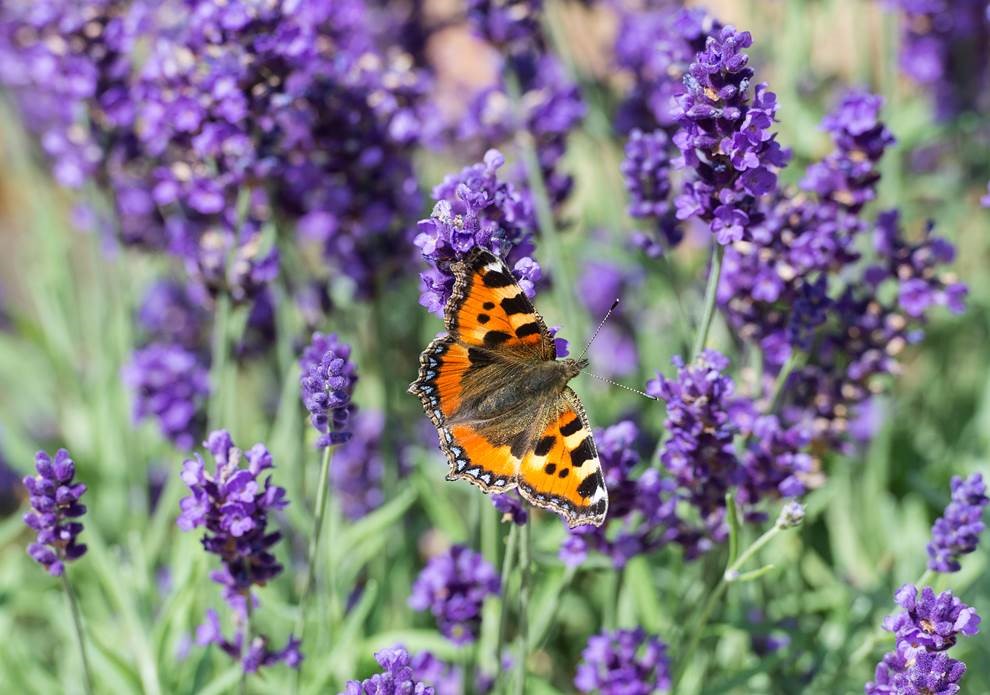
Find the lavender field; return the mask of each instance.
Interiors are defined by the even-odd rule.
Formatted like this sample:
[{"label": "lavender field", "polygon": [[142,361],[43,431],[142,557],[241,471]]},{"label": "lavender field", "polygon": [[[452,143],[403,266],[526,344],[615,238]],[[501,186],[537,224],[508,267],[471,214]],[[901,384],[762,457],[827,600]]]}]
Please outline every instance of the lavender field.
[{"label": "lavender field", "polygon": [[990,694],[990,578],[984,530],[990,447],[990,7],[986,0],[500,0],[4,0],[0,6],[0,647],[0,693],[461,695]]}]

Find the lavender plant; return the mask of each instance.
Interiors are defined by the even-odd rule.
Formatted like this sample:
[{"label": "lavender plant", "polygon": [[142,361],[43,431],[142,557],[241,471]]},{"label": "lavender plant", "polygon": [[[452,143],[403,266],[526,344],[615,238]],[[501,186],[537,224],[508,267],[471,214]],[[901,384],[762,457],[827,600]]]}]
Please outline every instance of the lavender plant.
[{"label": "lavender plant", "polygon": [[[987,391],[986,180],[986,5],[978,2],[807,3],[698,6],[671,0],[593,3],[467,0],[463,3],[149,0],[11,0],[0,6],[0,283],[0,623],[13,635],[0,656],[0,682],[10,692],[124,692],[561,693],[850,692],[919,694],[990,691],[980,618],[990,597],[983,583]],[[451,265],[479,245],[501,257],[552,328],[558,355],[587,353],[597,380],[576,376],[610,498],[604,524],[569,529],[512,491],[490,497],[451,482],[433,430],[405,392],[453,288]],[[34,472],[20,483],[31,452],[40,449]],[[233,442],[266,442],[243,452]]]}]

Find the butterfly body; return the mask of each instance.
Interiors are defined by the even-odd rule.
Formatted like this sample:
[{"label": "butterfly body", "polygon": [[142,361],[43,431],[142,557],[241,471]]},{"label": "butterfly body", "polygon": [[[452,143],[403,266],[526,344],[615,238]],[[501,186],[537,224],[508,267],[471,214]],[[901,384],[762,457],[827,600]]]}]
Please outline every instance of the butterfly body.
[{"label": "butterfly body", "polygon": [[419,377],[410,387],[410,392],[418,396],[437,430],[451,469],[447,479],[465,479],[488,492],[504,492],[516,487],[529,502],[562,514],[571,526],[603,522],[607,507],[607,494],[591,430],[583,406],[568,384],[586,365],[585,360],[557,360],[554,342],[543,321],[503,263],[488,251],[475,248],[465,259],[451,266],[457,280],[444,314],[448,334],[436,338],[421,355]]}]

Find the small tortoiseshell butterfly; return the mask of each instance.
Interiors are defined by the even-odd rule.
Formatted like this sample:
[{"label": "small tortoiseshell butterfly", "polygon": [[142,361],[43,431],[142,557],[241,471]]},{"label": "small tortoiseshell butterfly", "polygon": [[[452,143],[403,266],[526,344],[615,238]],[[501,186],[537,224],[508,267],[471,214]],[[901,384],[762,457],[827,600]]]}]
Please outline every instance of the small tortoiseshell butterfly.
[{"label": "small tortoiseshell butterfly", "polygon": [[553,336],[504,263],[489,251],[476,247],[462,260],[451,265],[456,284],[445,308],[445,324],[448,334],[437,337],[421,355],[419,377],[408,390],[418,396],[439,434],[440,444],[450,463],[448,480],[465,479],[487,492],[506,492],[515,487],[529,503],[560,513],[571,527],[584,524],[602,525],[609,501],[594,439],[580,399],[566,384],[587,365],[587,360],[557,359]]}]

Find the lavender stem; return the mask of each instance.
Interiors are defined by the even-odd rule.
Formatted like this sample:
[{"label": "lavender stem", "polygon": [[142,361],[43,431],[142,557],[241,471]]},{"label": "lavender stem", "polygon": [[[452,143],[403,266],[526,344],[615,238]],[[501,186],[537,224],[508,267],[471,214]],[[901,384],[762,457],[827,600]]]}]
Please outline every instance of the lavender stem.
[{"label": "lavender stem", "polygon": [[[315,579],[318,550],[326,513],[327,503],[329,495],[329,476],[333,455],[333,446],[326,446],[323,452],[322,462],[317,492],[316,511],[308,553],[307,570],[299,605],[299,612],[296,625],[296,631],[299,635],[300,641],[304,640],[306,623],[306,607]],[[335,584],[333,578],[332,563],[330,570],[331,605],[335,607],[333,599],[335,595]],[[302,664],[297,670],[295,682],[295,691],[298,692],[302,673]]]},{"label": "lavender stem", "polygon": [[525,695],[526,689],[526,664],[529,648],[529,634],[528,615],[530,592],[530,543],[531,539],[530,520],[521,526],[521,540],[519,550],[520,574],[520,612],[519,616],[520,632],[520,651],[518,659],[519,677],[516,683],[516,695]]},{"label": "lavender stem", "polygon": [[93,681],[91,670],[86,651],[80,612],[72,587],[67,576],[67,572],[63,572],[62,577],[63,584],[72,616],[74,629],[84,671],[84,687],[87,695],[92,695],[93,691],[92,685]]},{"label": "lavender stem", "polygon": [[704,299],[704,307],[701,321],[699,325],[692,352],[692,362],[697,359],[705,347],[714,315],[715,309],[717,290],[721,273],[722,261],[725,249],[723,245],[716,242],[712,256]]}]

